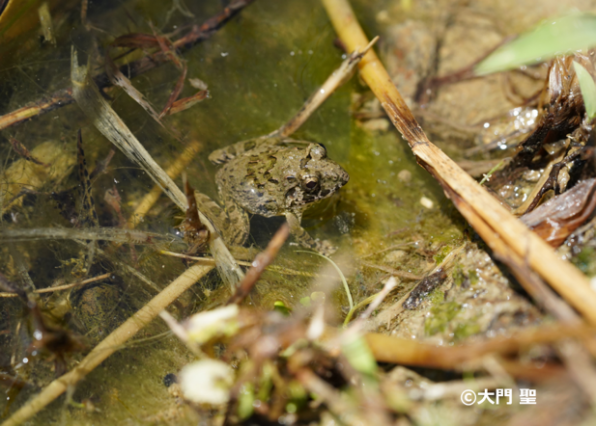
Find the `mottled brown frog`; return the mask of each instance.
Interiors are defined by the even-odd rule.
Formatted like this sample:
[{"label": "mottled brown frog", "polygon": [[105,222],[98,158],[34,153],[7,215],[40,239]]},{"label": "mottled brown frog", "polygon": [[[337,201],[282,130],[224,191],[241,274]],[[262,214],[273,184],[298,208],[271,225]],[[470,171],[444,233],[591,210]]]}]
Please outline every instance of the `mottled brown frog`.
[{"label": "mottled brown frog", "polygon": [[225,212],[208,202],[203,195],[199,200],[221,228],[227,243],[239,245],[245,243],[249,234],[249,213],[267,217],[285,216],[290,226],[293,236],[302,246],[329,254],[334,250],[328,243],[316,241],[302,228],[300,224],[304,211],[332,195],[348,182],[350,176],[340,165],[327,157],[325,146],[320,144],[283,138],[260,138],[235,144],[213,152],[209,158],[214,164],[224,164],[216,176],[220,199],[224,204]]},{"label": "mottled brown frog", "polygon": [[349,181],[348,173],[337,163],[329,159],[323,145],[289,138],[325,100],[338,87],[350,78],[357,64],[376,41],[377,37],[363,49],[352,52],[328,78],[322,86],[316,90],[292,119],[279,129],[266,136],[237,143],[225,148],[214,151],[208,158],[214,163],[223,165],[216,175],[219,196],[225,207],[225,212],[206,196],[196,192],[197,202],[201,211],[209,217],[222,232],[228,244],[241,245],[245,243],[249,234],[249,213],[267,217],[285,216],[294,238],[303,246],[328,255],[335,250],[327,241],[316,241],[301,227],[301,220],[304,212],[335,193]]}]

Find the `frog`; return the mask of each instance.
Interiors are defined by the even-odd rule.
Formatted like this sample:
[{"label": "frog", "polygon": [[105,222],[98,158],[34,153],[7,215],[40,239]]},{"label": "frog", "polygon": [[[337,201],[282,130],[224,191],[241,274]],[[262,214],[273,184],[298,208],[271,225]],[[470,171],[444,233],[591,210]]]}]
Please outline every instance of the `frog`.
[{"label": "frog", "polygon": [[[313,142],[296,140],[284,137],[273,137],[241,142],[213,152],[209,157],[211,162],[222,165],[215,175],[220,199],[223,203],[225,211],[215,213],[227,243],[233,245],[243,245],[249,237],[249,213],[266,217],[285,216],[293,236],[301,246],[328,254],[335,250],[327,241],[315,241],[300,224],[304,212],[332,196],[349,181],[349,175],[339,164],[327,157],[327,151],[324,145]],[[208,209],[213,216],[214,209],[213,202]],[[203,205],[207,204],[203,195]]]},{"label": "frog", "polygon": [[350,78],[359,62],[376,41],[378,37],[361,51],[356,50],[345,59],[337,70],[333,72],[321,87],[315,91],[294,117],[279,129],[267,135],[233,144],[227,147],[213,151],[209,156],[210,162],[221,166],[215,177],[220,200],[224,206],[223,210],[203,194],[196,193],[198,208],[220,229],[226,242],[231,245],[240,246],[245,244],[249,235],[249,214],[267,217],[284,216],[297,243],[327,256],[336,250],[329,242],[314,240],[300,224],[304,213],[335,194],[349,181],[349,174],[337,163],[329,158],[324,144],[290,138],[290,136],[334,90]]}]

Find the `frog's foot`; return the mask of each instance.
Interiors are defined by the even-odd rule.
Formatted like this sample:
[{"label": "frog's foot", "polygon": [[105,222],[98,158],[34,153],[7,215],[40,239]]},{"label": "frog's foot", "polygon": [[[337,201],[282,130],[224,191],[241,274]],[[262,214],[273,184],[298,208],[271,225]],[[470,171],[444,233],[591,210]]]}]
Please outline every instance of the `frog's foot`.
[{"label": "frog's foot", "polygon": [[286,219],[290,227],[290,230],[294,238],[301,246],[318,252],[323,255],[328,256],[334,253],[336,249],[328,240],[318,241],[314,240],[300,224],[300,218],[293,213],[286,213]]},{"label": "frog's foot", "polygon": [[316,245],[315,250],[321,254],[325,256],[329,256],[336,252],[337,251],[337,247],[333,245],[330,241],[326,240],[321,240],[323,241],[315,241]]}]

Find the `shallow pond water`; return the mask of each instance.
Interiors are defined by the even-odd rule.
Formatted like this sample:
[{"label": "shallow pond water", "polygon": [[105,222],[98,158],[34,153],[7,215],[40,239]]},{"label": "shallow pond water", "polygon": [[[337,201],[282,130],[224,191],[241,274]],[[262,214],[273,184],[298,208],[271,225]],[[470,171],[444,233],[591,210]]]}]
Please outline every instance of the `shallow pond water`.
[{"label": "shallow pond water", "polygon": [[[506,280],[482,250],[437,183],[417,165],[406,143],[381,120],[378,128],[352,117],[360,100],[371,95],[356,75],[324,103],[294,137],[325,144],[329,156],[347,170],[351,179],[331,205],[302,222],[313,237],[330,240],[340,248],[334,257],[346,275],[356,302],[380,290],[382,280],[395,270],[423,276],[457,247],[465,247],[456,277],[443,286],[454,287],[450,300],[444,292],[432,294],[423,311],[376,323],[375,327],[391,329],[401,323],[401,334],[432,338],[443,343],[487,331],[494,312],[481,316],[484,301],[503,303],[503,323],[521,312],[524,317],[519,323],[538,321],[539,315],[510,289]],[[193,141],[201,147],[185,171],[191,185],[216,200],[215,166],[206,159],[212,150],[269,133],[284,124],[345,57],[323,7],[315,0],[284,2],[257,0],[206,40],[181,55],[188,65],[188,78],[199,78],[209,86],[210,97],[185,111],[164,119],[164,130],[141,107],[120,89],[109,90],[110,104],[164,169]],[[188,5],[194,17],[185,16],[169,2],[128,1],[88,6],[90,32],[81,25],[78,9],[54,7],[57,47],[42,43],[37,33],[26,33],[6,43],[13,60],[0,68],[0,115],[69,85],[71,45],[76,45],[81,63],[89,59],[94,70],[101,62],[108,42],[126,33],[153,33],[151,22],[157,33],[184,32],[188,23],[200,23],[221,11],[221,2],[214,0]],[[106,424],[168,422],[196,424],[194,414],[178,406],[162,381],[166,374],[176,372],[193,357],[158,319],[82,381],[71,396],[74,401],[87,401],[86,409],[61,397],[35,418],[31,424]],[[112,147],[74,103],[1,131],[0,156],[1,192],[9,186],[5,172],[21,160],[7,140],[15,137],[31,151],[49,141],[64,157],[52,161],[52,174],[45,174],[42,182],[28,182],[31,191],[9,206],[9,197],[3,194],[0,230],[72,226],[52,194],[78,186],[76,166],[76,132],[80,128],[89,170],[106,157]],[[183,261],[157,254],[158,244],[116,249],[105,243],[91,274],[113,272],[115,276],[88,302],[84,293],[42,296],[50,312],[48,321],[82,335],[86,345],[94,344],[130,314],[142,307],[156,292],[146,281],[162,289],[187,267]],[[81,278],[82,245],[70,240],[45,239],[29,242],[13,242],[0,246],[0,272],[15,281],[30,281],[38,289]],[[0,370],[20,374],[29,382],[20,393],[12,391],[0,405],[4,416],[17,408],[53,378],[52,362],[42,355],[24,364],[33,324],[16,299],[2,298],[0,320],[0,342]],[[117,150],[107,169],[94,180],[92,191],[101,226],[118,226],[118,216],[105,200],[106,191],[118,188],[123,216],[127,219],[154,182]],[[446,15],[455,14],[453,2],[427,1],[405,10],[406,2],[355,2],[355,8],[370,37],[412,17],[428,24],[438,33]],[[266,272],[250,303],[268,311],[280,300],[290,308],[310,293],[311,277]],[[471,104],[454,96],[473,96],[474,88],[462,91],[451,87],[440,93],[429,111],[452,121],[462,117],[461,125],[473,124],[501,110],[497,108],[476,116],[483,103]],[[215,271],[183,295],[170,309],[179,319],[226,299],[227,291]],[[175,85],[180,71],[172,64],[166,64],[134,78],[133,83],[159,111]],[[164,195],[137,228],[171,236],[167,249],[184,251],[176,230],[182,215]],[[282,249],[276,263],[287,268],[315,274],[326,261],[301,252],[291,242]],[[284,219],[252,217],[249,244],[262,249]],[[451,153],[470,146],[470,140],[450,133],[430,120],[431,134],[438,135],[437,143]],[[439,71],[474,58],[474,51],[463,58],[457,57],[457,42],[449,42]],[[466,10],[468,14],[509,13],[507,9],[487,1]],[[508,22],[493,38],[520,30],[541,17]],[[108,319],[105,329],[85,316],[88,309]],[[338,312],[347,313],[347,297],[338,290],[335,301]],[[404,280],[388,307],[412,288],[413,282]],[[196,91],[187,83],[181,96],[189,96]],[[449,106],[466,104],[468,115]],[[82,355],[76,352],[67,362],[73,366]],[[104,307],[106,299],[114,299],[116,308]],[[560,10],[547,1],[552,13]],[[458,314],[461,322],[449,324]],[[131,265],[142,277],[130,272]],[[466,306],[470,298],[479,302]],[[431,312],[434,320],[424,322]],[[362,266],[362,259],[374,266]]]}]

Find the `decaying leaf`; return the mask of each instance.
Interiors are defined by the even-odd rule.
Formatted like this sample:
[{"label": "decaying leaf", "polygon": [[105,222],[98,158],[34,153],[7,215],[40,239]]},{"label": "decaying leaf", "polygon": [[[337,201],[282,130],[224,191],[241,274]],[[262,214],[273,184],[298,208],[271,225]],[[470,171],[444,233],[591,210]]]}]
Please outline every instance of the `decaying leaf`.
[{"label": "decaying leaf", "polygon": [[576,229],[584,223],[593,212],[596,205],[596,198],[594,191],[596,188],[596,179],[592,178],[580,183],[568,191],[551,199],[531,212],[521,217],[521,220],[529,227],[552,246],[557,247]]},{"label": "decaying leaf", "polygon": [[118,68],[114,63],[108,51],[106,57],[106,73],[113,84],[120,87],[133,99],[142,107],[144,108],[155,121],[163,127],[163,124],[160,119],[159,115],[144,95],[133,86],[131,82]]},{"label": "decaying leaf", "polygon": [[178,98],[184,87],[184,82],[186,78],[187,70],[188,68],[186,62],[181,62],[182,70],[180,75],[173,90],[170,95],[166,104],[160,114],[160,118],[170,113],[170,110],[174,103]]},{"label": "decaying leaf", "polygon": [[27,160],[39,165],[46,166],[50,166],[42,162],[33,156],[31,154],[27,148],[20,142],[14,138],[9,138],[9,141],[15,151],[18,154]]},{"label": "decaying leaf", "polygon": [[521,144],[512,160],[506,167],[496,174],[495,183],[510,182],[532,163],[535,157],[544,145],[564,138],[581,124],[585,110],[580,89],[573,66],[573,57],[562,57],[554,60],[549,70],[545,91],[541,100],[542,112],[538,119],[534,132]]},{"label": "decaying leaf", "polygon": [[179,99],[172,103],[171,107],[167,111],[167,115],[172,115],[183,111],[208,98],[209,94],[208,90],[201,90],[194,95],[185,98]]},{"label": "decaying leaf", "polygon": [[188,207],[185,214],[186,216],[180,225],[179,229],[183,232],[185,240],[190,244],[191,248],[188,253],[195,253],[202,250],[207,244],[209,240],[209,231],[201,221],[198,212],[196,199],[194,190],[186,180],[185,185],[185,190],[188,203]]}]

